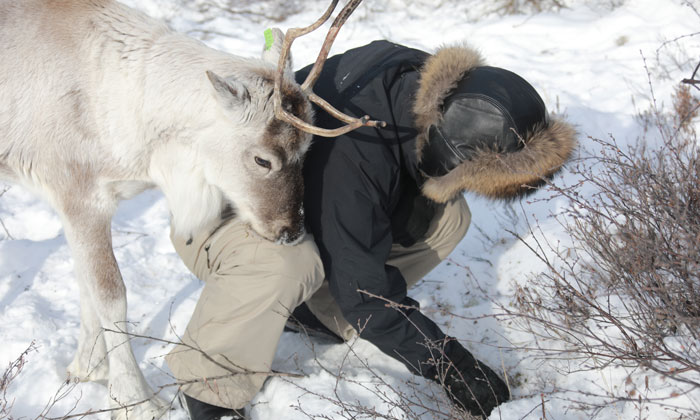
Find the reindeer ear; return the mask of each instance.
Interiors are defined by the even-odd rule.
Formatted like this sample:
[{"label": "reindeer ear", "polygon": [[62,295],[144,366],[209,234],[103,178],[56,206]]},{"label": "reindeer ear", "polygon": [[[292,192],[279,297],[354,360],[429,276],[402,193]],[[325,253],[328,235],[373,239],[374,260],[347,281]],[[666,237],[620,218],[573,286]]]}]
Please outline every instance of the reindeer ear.
[{"label": "reindeer ear", "polygon": [[250,101],[250,95],[245,85],[231,78],[225,79],[211,71],[206,71],[207,76],[212,84],[217,94],[217,96],[224,106],[231,107],[242,105],[246,102]]},{"label": "reindeer ear", "polygon": [[[264,33],[265,37],[265,42],[262,54],[262,59],[267,62],[277,67],[279,59],[283,47],[283,43],[285,35],[279,28],[266,29]],[[284,68],[285,72],[292,72],[292,65],[291,52],[288,53]]]}]

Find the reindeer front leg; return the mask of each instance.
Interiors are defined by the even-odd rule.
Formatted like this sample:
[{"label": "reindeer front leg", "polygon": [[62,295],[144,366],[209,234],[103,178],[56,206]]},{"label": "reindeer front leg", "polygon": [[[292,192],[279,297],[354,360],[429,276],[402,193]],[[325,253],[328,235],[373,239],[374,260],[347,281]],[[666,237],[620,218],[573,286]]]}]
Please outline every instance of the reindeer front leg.
[{"label": "reindeer front leg", "polygon": [[109,366],[107,356],[106,346],[103,333],[103,329],[93,303],[85,281],[79,281],[81,318],[80,323],[80,332],[77,351],[74,359],[68,367],[68,372],[71,377],[79,379],[81,381],[95,381],[108,380]]},{"label": "reindeer front leg", "polygon": [[[126,297],[125,288],[112,249],[110,223],[112,214],[93,207],[77,207],[75,202],[64,213],[64,225],[67,239],[74,255],[76,276],[80,284],[83,321],[90,322],[83,329],[87,339],[99,340],[94,330],[97,325],[103,330],[99,332],[104,339],[109,369],[108,384],[111,407],[117,409],[112,416],[121,419],[151,420],[158,417],[163,413],[165,405],[156,398],[144,378],[134,358],[127,333],[126,314]],[[83,342],[77,358],[86,357],[84,352],[90,352],[89,346],[93,343]],[[98,322],[93,320],[96,314]]]}]

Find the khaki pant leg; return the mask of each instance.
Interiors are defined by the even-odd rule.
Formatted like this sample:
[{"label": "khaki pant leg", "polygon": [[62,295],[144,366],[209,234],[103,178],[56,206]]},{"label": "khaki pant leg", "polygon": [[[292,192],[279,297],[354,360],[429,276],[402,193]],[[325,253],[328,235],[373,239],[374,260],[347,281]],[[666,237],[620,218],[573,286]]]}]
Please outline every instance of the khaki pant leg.
[{"label": "khaki pant leg", "polygon": [[393,244],[388,263],[398,268],[406,281],[409,288],[413,286],[431,271],[453,251],[466,234],[471,221],[471,213],[464,197],[460,195],[443,206],[434,217],[423,240],[418,241],[413,245],[409,247]]},{"label": "khaki pant leg", "polygon": [[211,235],[204,234],[191,239],[171,236],[175,248],[189,269],[204,282],[204,287],[182,340],[165,358],[176,379],[182,382],[193,382],[182,385],[182,390],[191,397],[221,407],[240,408],[246,405],[261,388],[269,372],[283,328],[291,310],[310,296],[321,283],[324,277],[323,268],[313,238],[309,235],[300,243],[294,246],[277,245],[256,236],[242,223],[231,221]]},{"label": "khaki pant leg", "polygon": [[[412,287],[449,255],[466,234],[471,221],[471,213],[464,197],[460,195],[439,209],[431,222],[424,238],[408,248],[394,243],[387,264],[398,268],[406,281],[408,288]],[[348,340],[356,334],[356,330],[344,318],[340,309],[331,294],[328,282],[324,281],[322,285],[306,303],[313,314],[329,328],[344,339]]]}]

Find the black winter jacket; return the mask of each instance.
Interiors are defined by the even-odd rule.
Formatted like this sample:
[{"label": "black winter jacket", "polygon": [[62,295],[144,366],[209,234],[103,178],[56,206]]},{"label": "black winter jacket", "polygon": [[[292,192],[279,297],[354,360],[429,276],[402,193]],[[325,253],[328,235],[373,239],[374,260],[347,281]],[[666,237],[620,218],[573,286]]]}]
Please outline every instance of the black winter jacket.
[{"label": "black winter jacket", "polygon": [[[417,310],[398,310],[386,307],[385,302],[357,291],[362,290],[408,306],[417,306],[416,302],[408,297],[406,282],[397,268],[386,264],[393,242],[408,246],[425,233],[434,214],[433,204],[422,196],[419,188],[422,180],[417,168],[415,149],[416,132],[412,110],[421,66],[429,55],[424,52],[383,41],[376,41],[328,59],[313,91],[341,111],[357,117],[367,114],[374,119],[387,121],[387,128],[364,127],[333,139],[315,137],[304,164],[306,223],[318,246],[332,293],[348,322],[354,326],[368,322],[360,336],[370,341],[387,354],[403,362],[414,373],[432,376],[435,372],[427,365],[431,356],[424,339],[441,340],[446,337],[437,325]],[[316,126],[335,129],[342,124],[316,107]],[[300,84],[310,70],[311,65],[295,73]]]}]

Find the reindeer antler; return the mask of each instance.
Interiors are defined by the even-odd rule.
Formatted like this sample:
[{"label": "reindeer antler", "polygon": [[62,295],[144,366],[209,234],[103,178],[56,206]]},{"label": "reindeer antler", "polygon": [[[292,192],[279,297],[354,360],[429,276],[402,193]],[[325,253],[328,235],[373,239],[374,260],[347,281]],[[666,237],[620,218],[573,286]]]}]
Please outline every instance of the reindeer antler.
[{"label": "reindeer antler", "polygon": [[336,129],[326,129],[315,126],[304,121],[283,109],[282,105],[281,86],[284,66],[293,41],[297,38],[315,30],[328,20],[339,0],[332,0],[331,4],[323,15],[311,25],[304,28],[291,28],[286,33],[279,59],[278,69],[275,79],[273,100],[276,117],[296,127],[305,132],[325,137],[335,137],[356,129],[363,126],[382,127],[386,126],[386,122],[370,120],[368,114],[360,118],[355,118],[341,112],[313,92],[312,88],[319,76],[329,53],[332,44],[335,39],[340,28],[362,0],[350,0],[335,19],[328,33],[317,58],[309,74],[301,86],[302,91],[308,96],[309,100],[315,103],[335,118],[347,124]]}]

